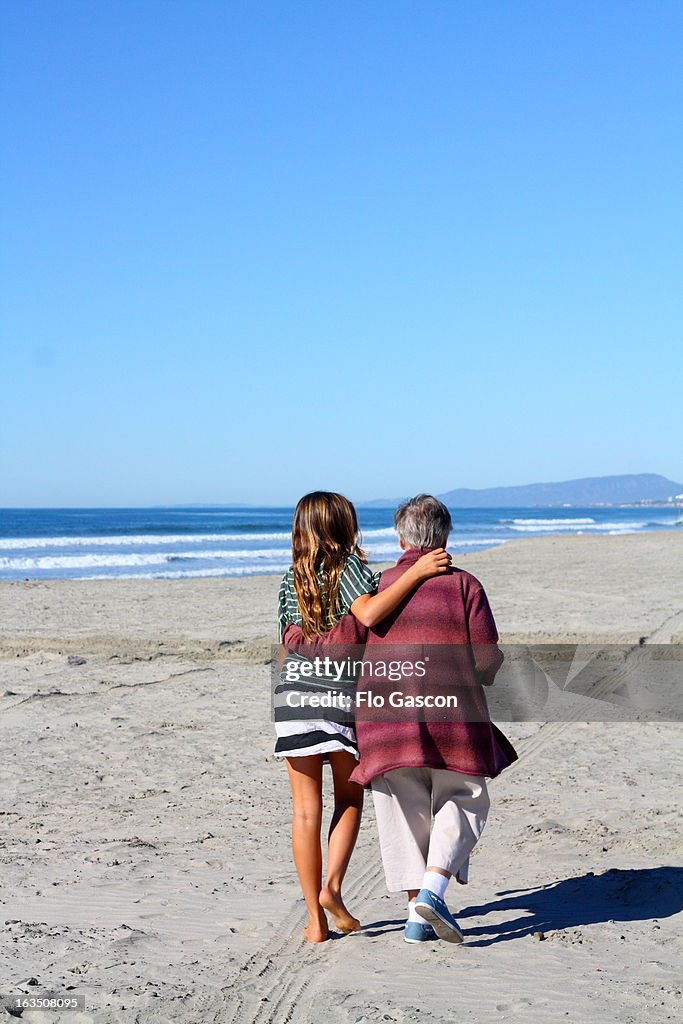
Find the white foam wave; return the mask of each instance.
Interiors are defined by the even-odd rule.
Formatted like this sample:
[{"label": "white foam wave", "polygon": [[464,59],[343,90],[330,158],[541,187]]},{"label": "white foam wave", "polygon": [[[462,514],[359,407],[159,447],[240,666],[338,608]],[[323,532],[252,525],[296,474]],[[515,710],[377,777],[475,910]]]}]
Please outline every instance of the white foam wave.
[{"label": "white foam wave", "polygon": [[582,525],[592,524],[596,522],[592,517],[585,517],[583,518],[551,518],[545,519],[537,518],[529,519],[517,518],[510,520],[501,520],[505,522],[523,526],[529,525],[548,526],[562,525],[567,526]]},{"label": "white foam wave", "polygon": [[164,560],[170,562],[190,560],[220,560],[243,559],[274,559],[281,560],[290,556],[290,548],[270,548],[268,549],[246,549],[182,551],[163,555]]},{"label": "white foam wave", "polygon": [[364,549],[367,556],[372,560],[380,556],[389,555],[396,558],[401,552],[397,541],[393,544],[388,544],[366,545]]},{"label": "white foam wave", "polygon": [[0,538],[0,549],[11,550],[47,548],[121,546],[156,546],[201,543],[214,543],[279,541],[287,543],[290,539],[290,532],[273,532],[256,534],[242,533],[194,534],[157,534],[102,536],[71,536],[20,538]]},{"label": "white foam wave", "polygon": [[[98,554],[30,557],[0,558],[0,570],[48,570],[59,569],[72,570],[99,567],[117,568],[122,567],[162,565],[178,561],[216,560],[231,561],[248,559],[275,560],[278,564],[289,557],[289,549],[274,549],[244,550],[206,550],[173,552]],[[223,568],[218,572],[226,572]]]},{"label": "white foam wave", "polygon": [[[205,561],[220,561],[228,565],[205,571],[206,575],[223,575],[227,571],[245,574],[258,571],[264,563],[269,563],[267,571],[276,571],[275,566],[281,565],[286,569],[290,563],[290,548],[241,549],[201,549],[166,552],[129,552],[69,554],[29,556],[0,557],[0,571],[43,571],[64,570],[70,573],[80,569],[98,568],[115,570],[123,568],[171,565],[175,563]],[[391,544],[375,544],[367,546],[367,553],[372,561],[396,559],[400,553],[398,542]],[[506,542],[499,538],[465,539],[452,538],[448,545],[453,548],[492,546]],[[185,571],[178,570],[177,575],[186,575]],[[188,570],[196,575],[199,570]]]},{"label": "white foam wave", "polygon": [[288,561],[266,567],[249,565],[231,567],[228,571],[224,568],[190,569],[185,570],[130,573],[118,573],[96,574],[74,577],[83,580],[96,580],[105,579],[110,580],[133,579],[171,579],[217,577],[228,578],[238,576],[273,575],[285,572],[289,565]]},{"label": "white foam wave", "polygon": [[484,538],[480,539],[465,539],[461,540],[457,539],[450,539],[447,546],[449,548],[458,548],[472,546],[484,546],[486,547],[500,545],[506,543],[505,538]]},{"label": "white foam wave", "polygon": [[[447,548],[459,549],[460,548],[474,546],[483,546],[487,547],[506,543],[506,538],[461,538],[451,536],[448,541]],[[397,556],[400,551],[398,540],[392,545],[366,545],[365,549],[368,556],[373,557],[380,554],[391,554]]]},{"label": "white foam wave", "polygon": [[[0,550],[16,550],[48,548],[135,547],[211,543],[243,543],[256,542],[261,543],[271,541],[289,543],[291,538],[290,532],[280,531],[276,532],[248,533],[156,534],[132,534],[87,536],[83,535],[47,537],[34,537],[0,538]],[[363,541],[371,541],[375,538],[395,536],[393,527],[366,530],[362,532]]]},{"label": "white foam wave", "polygon": [[[181,570],[171,570],[125,573],[103,573],[76,577],[85,580],[114,579],[172,579],[249,576],[281,574],[290,566],[289,558],[278,563],[262,565],[251,563],[210,568],[189,568]],[[455,541],[448,545],[454,549],[466,546],[491,546],[507,543],[502,538],[491,539]],[[397,555],[396,547],[367,550],[371,561],[394,561]],[[379,558],[385,554],[387,558]]]},{"label": "white foam wave", "polygon": [[648,524],[644,522],[600,523],[593,522],[584,524],[573,523],[567,526],[566,522],[559,521],[551,525],[545,524],[541,526],[540,521],[536,521],[536,525],[527,525],[517,524],[510,525],[510,529],[518,532],[539,533],[573,532],[577,533],[590,532],[604,532],[608,533],[614,530],[626,530],[633,532],[643,529]]}]

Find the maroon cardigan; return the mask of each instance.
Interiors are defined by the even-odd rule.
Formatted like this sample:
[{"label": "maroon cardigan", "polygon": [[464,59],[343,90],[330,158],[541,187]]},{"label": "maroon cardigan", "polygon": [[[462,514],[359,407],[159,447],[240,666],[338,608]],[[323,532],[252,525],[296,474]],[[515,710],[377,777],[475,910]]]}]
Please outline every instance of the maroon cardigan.
[{"label": "maroon cardigan", "polygon": [[[350,778],[367,787],[376,775],[401,767],[429,767],[453,770],[472,775],[496,776],[518,758],[513,746],[489,718],[482,684],[490,686],[504,658],[497,645],[498,633],[486,595],[480,582],[467,571],[453,567],[447,573],[425,580],[386,618],[370,630],[365,630],[352,615],[346,616],[318,642],[322,645],[367,643],[365,657],[372,661],[373,647],[381,654],[381,644],[428,645],[468,645],[458,652],[458,673],[475,711],[463,721],[434,721],[400,720],[388,721],[370,713],[357,714],[356,725],[360,761]],[[383,590],[405,572],[426,550],[410,549],[402,555],[396,566],[382,573],[378,589]],[[289,626],[282,639],[289,646],[303,643],[303,636],[299,627]],[[376,681],[363,679],[357,690],[378,689]],[[458,694],[464,693],[460,684]]]}]

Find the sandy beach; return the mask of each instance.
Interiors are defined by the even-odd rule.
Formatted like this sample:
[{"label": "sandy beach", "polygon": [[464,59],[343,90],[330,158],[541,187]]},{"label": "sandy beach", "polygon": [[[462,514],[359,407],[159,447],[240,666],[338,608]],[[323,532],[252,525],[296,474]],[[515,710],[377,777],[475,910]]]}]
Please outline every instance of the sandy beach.
[{"label": "sandy beach", "polygon": [[[289,789],[283,766],[272,757],[268,660],[275,637],[276,577],[235,579],[53,581],[0,583],[0,888],[2,943],[0,993],[68,991],[86,995],[85,1013],[23,1011],[23,1021],[260,1024],[488,1021],[654,1022],[681,1018],[680,935],[683,895],[679,806],[681,726],[675,724],[529,723],[504,726],[521,759],[491,786],[492,812],[472,864],[471,883],[449,897],[466,933],[465,946],[403,944],[404,901],[385,892],[370,799],[347,881],[347,904],[363,921],[363,931],[312,948],[301,941],[303,906],[289,850]],[[639,535],[547,537],[515,541],[455,560],[484,582],[504,642],[680,643],[683,639],[683,531]]]}]

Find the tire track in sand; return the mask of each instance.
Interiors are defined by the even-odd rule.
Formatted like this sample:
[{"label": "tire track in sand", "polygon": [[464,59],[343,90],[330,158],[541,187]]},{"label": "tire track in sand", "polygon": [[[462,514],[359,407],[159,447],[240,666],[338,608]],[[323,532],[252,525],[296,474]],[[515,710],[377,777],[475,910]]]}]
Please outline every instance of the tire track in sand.
[{"label": "tire track in sand", "polygon": [[[234,974],[227,988],[223,989],[229,1005],[229,1014],[221,1019],[228,1024],[287,1024],[294,1019],[292,1015],[309,987],[319,979],[315,967],[319,965],[322,946],[307,944],[301,934],[305,921],[305,914],[301,907],[301,901],[297,901],[290,909],[271,938],[262,949],[251,954]],[[346,894],[355,904],[367,902],[372,891],[379,883],[381,876],[381,865],[372,862],[348,886]],[[345,941],[356,941],[354,936]]]}]

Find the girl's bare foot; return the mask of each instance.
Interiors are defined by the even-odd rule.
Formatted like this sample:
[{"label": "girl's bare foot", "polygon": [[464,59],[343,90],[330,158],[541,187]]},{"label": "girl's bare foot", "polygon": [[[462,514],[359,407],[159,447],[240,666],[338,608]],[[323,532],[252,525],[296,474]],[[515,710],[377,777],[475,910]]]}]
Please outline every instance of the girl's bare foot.
[{"label": "girl's bare foot", "polygon": [[357,931],[360,929],[360,921],[351,915],[345,906],[339,894],[332,892],[328,886],[324,886],[320,894],[319,901],[321,906],[331,914],[335,925],[341,932],[346,933]]},{"label": "girl's bare foot", "polygon": [[309,918],[308,924],[303,930],[303,935],[306,941],[313,943],[325,942],[328,938],[328,925],[326,915],[321,909],[320,914],[314,919]]}]

